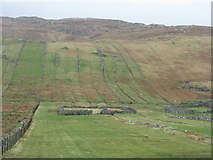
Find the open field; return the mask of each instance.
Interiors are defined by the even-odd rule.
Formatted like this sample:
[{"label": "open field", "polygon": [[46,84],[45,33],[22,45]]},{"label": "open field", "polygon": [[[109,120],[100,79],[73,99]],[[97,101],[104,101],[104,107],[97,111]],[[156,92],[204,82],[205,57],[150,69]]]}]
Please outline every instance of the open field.
[{"label": "open field", "polygon": [[[169,114],[163,111],[164,105],[196,99],[211,99],[211,91],[204,92],[194,89],[188,89],[181,87],[187,82],[196,85],[200,85],[210,88],[211,77],[210,44],[210,36],[170,35],[172,36],[153,36],[149,39],[134,40],[130,41],[105,39],[93,41],[74,41],[58,42],[30,41],[10,39],[3,39],[2,72],[3,96],[3,136],[5,136],[18,126],[22,120],[29,120],[35,107],[41,102],[32,124],[25,137],[18,142],[16,146],[5,154],[4,157],[23,158],[81,158],[135,158],[142,157],[147,158],[194,157],[207,158],[211,156],[211,122],[169,118]],[[78,116],[57,116],[57,107],[62,104],[78,106],[132,106],[139,110],[137,114],[96,115]],[[127,121],[137,121],[156,124],[167,127],[162,128],[134,123]],[[197,110],[202,111],[202,107]]]},{"label": "open field", "polygon": [[[149,158],[168,158],[172,157],[185,158],[185,157],[208,158],[210,157],[211,149],[210,140],[206,142],[203,140],[197,140],[198,135],[205,139],[210,137],[210,123],[182,120],[172,120],[168,122],[164,114],[160,113],[154,113],[150,112],[144,113],[145,118],[141,117],[144,122],[152,119],[147,117],[154,117],[153,120],[159,122],[158,118],[163,121],[161,123],[178,130],[188,129],[189,131],[198,130],[198,134],[197,137],[194,132],[186,134],[179,131],[173,130],[163,131],[166,130],[148,126],[126,123],[116,119],[116,118],[110,115],[100,115],[66,116],[57,116],[55,103],[43,102],[34,117],[33,123],[27,132],[25,137],[19,141],[15,147],[5,154],[5,157],[27,158],[31,158],[35,157],[40,158],[68,158],[72,157],[79,158],[136,158],[140,157]],[[132,119],[133,118],[139,120],[138,115],[131,114],[127,115],[117,115],[119,116]],[[204,134],[208,132],[208,136]],[[199,126],[195,126],[196,123]]]}]

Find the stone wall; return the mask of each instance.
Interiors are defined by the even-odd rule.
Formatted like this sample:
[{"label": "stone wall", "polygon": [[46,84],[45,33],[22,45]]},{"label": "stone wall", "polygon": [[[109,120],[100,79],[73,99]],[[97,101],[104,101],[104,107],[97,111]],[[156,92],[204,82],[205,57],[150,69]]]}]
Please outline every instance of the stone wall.
[{"label": "stone wall", "polygon": [[[212,116],[210,116],[213,112],[212,100],[193,100],[193,101],[185,103],[174,104],[169,106],[165,106],[164,109],[165,112],[170,113],[177,114],[175,115],[170,115],[169,118],[187,119],[200,120],[205,121],[209,121],[213,122],[213,120]],[[197,108],[199,107],[205,107],[206,111],[198,111],[193,108]]]},{"label": "stone wall", "polygon": [[[136,109],[133,108],[128,106],[116,107],[108,107],[92,106],[88,107],[74,106],[59,106],[58,113],[58,115],[83,115],[100,114],[109,114],[126,113],[133,113],[133,114],[137,113]],[[96,109],[98,109],[101,111],[99,112],[95,112]],[[79,110],[74,110],[77,108],[79,108]],[[73,107],[73,111],[72,109]]]},{"label": "stone wall", "polygon": [[[213,102],[212,104],[213,101],[211,100],[194,100],[188,103],[184,103],[174,104],[169,106],[165,106],[164,108],[165,112],[179,114],[187,114],[204,113],[212,113],[213,105],[212,106]],[[189,108],[196,108],[199,107],[206,107],[206,111],[204,111],[202,112],[191,109],[186,109]]]},{"label": "stone wall", "polygon": [[33,111],[32,117],[28,120],[22,120],[24,121],[20,122],[21,126],[14,129],[10,134],[5,137],[1,137],[0,140],[1,154],[3,155],[5,153],[14,146],[19,139],[23,137],[25,133],[28,129],[30,126],[32,122],[33,116],[39,106],[40,102],[39,102]]}]

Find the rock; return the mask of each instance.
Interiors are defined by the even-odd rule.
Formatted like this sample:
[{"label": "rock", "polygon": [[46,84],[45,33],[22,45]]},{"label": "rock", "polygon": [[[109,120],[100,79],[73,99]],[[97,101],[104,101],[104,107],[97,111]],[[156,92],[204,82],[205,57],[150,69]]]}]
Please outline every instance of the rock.
[{"label": "rock", "polygon": [[68,50],[66,49],[70,49],[66,46],[61,49],[63,49]]},{"label": "rock", "polygon": [[199,136],[191,135],[188,137],[190,138],[197,141],[201,140],[201,138]]},{"label": "rock", "polygon": [[206,86],[194,86],[189,83],[191,82],[185,82],[185,84],[181,87],[184,89],[195,89],[199,91],[206,92],[208,92],[212,90]]}]

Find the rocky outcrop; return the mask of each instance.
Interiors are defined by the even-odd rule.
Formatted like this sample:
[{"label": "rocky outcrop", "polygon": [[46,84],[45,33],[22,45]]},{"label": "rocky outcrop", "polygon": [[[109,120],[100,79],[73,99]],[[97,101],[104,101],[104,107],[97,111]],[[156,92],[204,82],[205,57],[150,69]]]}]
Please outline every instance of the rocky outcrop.
[{"label": "rocky outcrop", "polygon": [[189,82],[185,82],[185,84],[181,87],[184,89],[193,89],[203,92],[209,92],[212,90],[206,86],[197,86],[193,85]]},{"label": "rocky outcrop", "polygon": [[[79,40],[90,40],[111,38],[114,39],[127,39],[125,40],[136,39],[154,37],[158,35],[179,34],[189,34],[193,33],[193,35],[210,35],[210,27],[198,26],[186,26],[181,28],[177,26],[166,26],[162,24],[151,24],[147,25],[142,23],[133,23],[127,22],[120,20],[100,19],[90,18],[69,18],[56,20],[50,19],[45,19],[37,17],[22,17],[14,18],[6,17],[2,17],[2,24],[0,21],[0,25],[2,25],[3,33],[2,33],[4,38],[14,38],[26,40],[33,40],[56,41]],[[184,32],[186,31],[186,27],[188,32]],[[149,31],[152,30],[152,32]]]}]

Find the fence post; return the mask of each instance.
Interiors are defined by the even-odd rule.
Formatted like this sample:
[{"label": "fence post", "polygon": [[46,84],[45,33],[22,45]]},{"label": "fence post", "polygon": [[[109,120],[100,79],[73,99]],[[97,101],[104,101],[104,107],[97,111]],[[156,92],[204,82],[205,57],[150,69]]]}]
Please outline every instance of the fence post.
[{"label": "fence post", "polygon": [[2,140],[2,156],[4,153],[4,137]]},{"label": "fence post", "polygon": [[17,132],[15,132],[15,144],[17,141]]},{"label": "fence post", "polygon": [[6,152],[8,149],[8,135],[6,138]]},{"label": "fence post", "polygon": [[18,140],[19,139],[21,138],[21,127],[20,127],[18,132],[19,136]]},{"label": "fence post", "polygon": [[4,138],[4,154],[6,151],[6,138]]},{"label": "fence post", "polygon": [[6,151],[6,138],[4,138],[4,154]]},{"label": "fence post", "polygon": [[12,145],[16,144],[15,143],[15,132],[12,137]]},{"label": "fence post", "polygon": [[10,135],[8,135],[8,151],[10,148]]},{"label": "fence post", "polygon": [[3,138],[1,138],[1,155],[3,155]]}]

